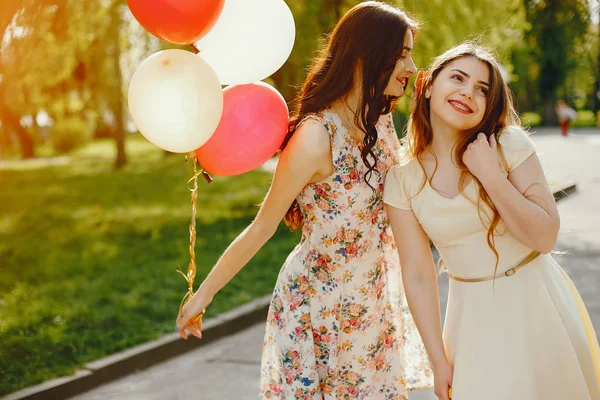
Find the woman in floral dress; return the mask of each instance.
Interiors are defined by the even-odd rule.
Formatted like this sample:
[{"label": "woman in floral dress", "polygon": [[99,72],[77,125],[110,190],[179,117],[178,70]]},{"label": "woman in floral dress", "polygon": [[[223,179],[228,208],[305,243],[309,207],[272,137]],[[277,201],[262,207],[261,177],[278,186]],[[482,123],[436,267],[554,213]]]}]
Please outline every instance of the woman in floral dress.
[{"label": "woman in floral dress", "polygon": [[282,218],[290,228],[302,228],[302,239],[287,259],[278,277],[267,320],[261,368],[260,399],[407,399],[407,390],[431,387],[432,375],[424,348],[408,310],[401,287],[398,255],[382,202],[383,186],[388,169],[397,162],[399,145],[390,114],[396,100],[404,94],[409,78],[416,70],[410,54],[417,25],[398,9],[383,3],[371,1],[359,4],[342,17],[320,55],[314,60],[298,98],[272,185],[255,220],[228,248],[192,299],[183,309],[177,321],[181,334],[187,330],[200,337],[200,325],[189,321],[208,305],[215,293],[235,275],[273,234]]}]

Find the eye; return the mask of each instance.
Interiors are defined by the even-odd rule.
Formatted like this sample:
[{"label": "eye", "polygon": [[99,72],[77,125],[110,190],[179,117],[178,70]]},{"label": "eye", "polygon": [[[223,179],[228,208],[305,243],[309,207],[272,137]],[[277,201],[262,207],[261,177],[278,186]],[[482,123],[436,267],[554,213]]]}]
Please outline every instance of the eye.
[{"label": "eye", "polygon": [[464,80],[463,76],[459,74],[453,74],[452,76],[451,74],[451,79],[458,80],[458,81],[463,82]]},{"label": "eye", "polygon": [[487,88],[483,87],[479,87],[478,89],[480,92],[481,93],[485,96],[487,96],[489,92],[489,90]]}]

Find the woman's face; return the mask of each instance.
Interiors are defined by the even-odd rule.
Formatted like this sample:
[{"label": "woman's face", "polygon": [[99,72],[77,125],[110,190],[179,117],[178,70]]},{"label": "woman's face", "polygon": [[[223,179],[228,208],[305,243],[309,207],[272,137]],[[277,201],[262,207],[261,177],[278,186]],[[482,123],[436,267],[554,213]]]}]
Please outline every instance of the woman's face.
[{"label": "woman's face", "polygon": [[412,75],[417,71],[411,53],[413,45],[413,36],[411,30],[406,31],[401,57],[397,61],[394,71],[393,71],[387,86],[384,91],[384,95],[396,97],[400,97],[405,94],[405,91],[408,84],[409,78]]},{"label": "woman's face", "polygon": [[444,123],[454,130],[463,131],[471,129],[481,122],[485,113],[487,105],[487,98],[490,88],[490,71],[488,65],[474,57],[469,56],[454,60],[447,64],[437,76],[431,86],[426,89],[426,97],[430,99],[430,114],[433,121]]}]

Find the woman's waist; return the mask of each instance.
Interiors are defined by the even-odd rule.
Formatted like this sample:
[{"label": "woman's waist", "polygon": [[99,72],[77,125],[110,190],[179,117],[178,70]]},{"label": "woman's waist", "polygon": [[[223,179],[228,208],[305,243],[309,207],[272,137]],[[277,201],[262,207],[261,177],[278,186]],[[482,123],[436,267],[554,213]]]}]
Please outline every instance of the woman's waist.
[{"label": "woman's waist", "polygon": [[390,252],[397,254],[394,238],[389,229],[373,229],[355,234],[341,231],[334,233],[329,233],[312,231],[311,233],[302,236],[294,251],[300,257],[305,257],[310,253],[316,253],[327,254],[333,257],[340,256],[347,258],[353,257],[360,258],[373,255],[379,258]]},{"label": "woman's waist", "polygon": [[340,217],[327,220],[323,218],[315,218],[305,219],[302,229],[302,236],[301,240],[315,243],[327,239],[334,239],[337,241],[345,240],[351,242],[362,240],[376,240],[382,235],[391,235],[391,229],[388,220],[384,218],[377,218],[361,221],[355,221],[349,222],[349,218],[343,218]]},{"label": "woman's waist", "polygon": [[523,262],[528,263],[532,260],[535,253],[530,249],[524,247],[507,251],[498,251],[498,257],[491,250],[487,251],[481,249],[469,253],[465,248],[463,251],[455,251],[448,249],[439,249],[440,255],[443,260],[444,266],[451,275],[463,278],[479,278],[489,276],[494,274],[498,275],[511,274],[513,268],[517,267]]}]

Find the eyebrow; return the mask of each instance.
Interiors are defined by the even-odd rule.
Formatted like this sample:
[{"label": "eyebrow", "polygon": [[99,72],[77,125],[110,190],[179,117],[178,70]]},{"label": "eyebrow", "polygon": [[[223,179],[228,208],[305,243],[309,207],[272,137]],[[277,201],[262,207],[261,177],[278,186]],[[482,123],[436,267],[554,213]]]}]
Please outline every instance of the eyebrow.
[{"label": "eyebrow", "polygon": [[403,50],[410,51],[408,52],[412,51],[412,48],[411,47],[403,46]]},{"label": "eyebrow", "polygon": [[[463,71],[455,68],[450,71],[455,71],[460,73],[468,78],[470,78],[470,75]],[[488,88],[490,87],[489,83],[479,80],[478,83],[480,83],[488,87]]]}]

